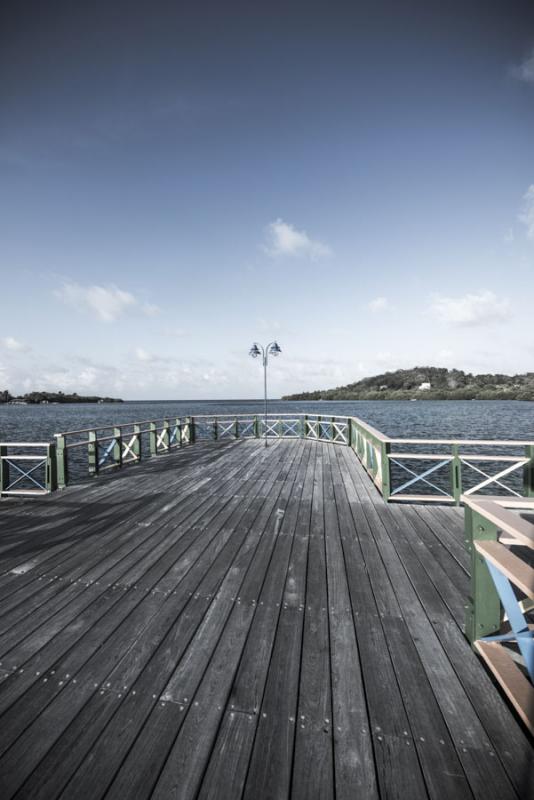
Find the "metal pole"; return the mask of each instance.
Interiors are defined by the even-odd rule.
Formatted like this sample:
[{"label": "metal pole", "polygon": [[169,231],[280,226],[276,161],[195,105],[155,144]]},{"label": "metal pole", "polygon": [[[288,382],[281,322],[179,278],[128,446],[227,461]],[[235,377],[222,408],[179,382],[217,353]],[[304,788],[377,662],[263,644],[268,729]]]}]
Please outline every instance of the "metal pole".
[{"label": "metal pole", "polygon": [[264,350],[263,355],[264,377],[264,425],[265,447],[269,446],[268,445],[267,438],[267,364],[268,360],[267,351]]}]

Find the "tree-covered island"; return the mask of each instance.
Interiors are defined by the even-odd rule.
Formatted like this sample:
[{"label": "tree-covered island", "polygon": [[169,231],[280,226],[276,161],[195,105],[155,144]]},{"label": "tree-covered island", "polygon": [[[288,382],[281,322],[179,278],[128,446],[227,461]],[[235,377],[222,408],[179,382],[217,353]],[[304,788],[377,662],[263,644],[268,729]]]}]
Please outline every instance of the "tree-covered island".
[{"label": "tree-covered island", "polygon": [[411,369],[401,369],[366,378],[350,384],[332,389],[311,391],[283,396],[283,400],[402,400],[410,399],[435,400],[519,400],[534,401],[534,372],[525,373],[511,376],[502,374],[477,374],[467,373],[461,370],[432,367],[415,367]]},{"label": "tree-covered island", "polygon": [[22,404],[75,403],[120,403],[124,400],[110,397],[88,396],[83,396],[76,393],[66,394],[60,391],[56,392],[35,391],[27,393],[23,395],[14,396],[7,390],[0,390],[0,403]]}]

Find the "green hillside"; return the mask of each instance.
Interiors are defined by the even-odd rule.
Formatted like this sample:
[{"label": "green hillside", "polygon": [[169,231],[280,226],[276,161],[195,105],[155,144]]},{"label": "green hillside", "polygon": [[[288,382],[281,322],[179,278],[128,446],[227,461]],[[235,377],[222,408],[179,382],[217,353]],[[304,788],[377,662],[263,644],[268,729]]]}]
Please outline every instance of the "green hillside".
[{"label": "green hillside", "polygon": [[325,390],[318,390],[288,395],[281,399],[288,400],[385,400],[418,398],[422,400],[451,399],[495,399],[534,400],[534,372],[511,376],[502,374],[477,374],[467,373],[461,370],[432,367],[415,367],[411,369],[401,369],[366,378],[348,385]]}]

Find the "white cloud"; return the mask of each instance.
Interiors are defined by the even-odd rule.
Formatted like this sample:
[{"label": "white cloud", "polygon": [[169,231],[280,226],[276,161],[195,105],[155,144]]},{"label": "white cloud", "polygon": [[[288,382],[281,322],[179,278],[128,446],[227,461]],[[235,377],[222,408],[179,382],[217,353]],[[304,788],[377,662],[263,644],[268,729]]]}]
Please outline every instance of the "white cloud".
[{"label": "white cloud", "polygon": [[305,231],[299,231],[292,225],[285,222],[279,218],[267,226],[267,236],[268,242],[265,249],[272,257],[287,256],[307,257],[314,260],[323,257],[330,256],[332,252],[329,246],[317,240],[311,239]]},{"label": "white cloud", "polygon": [[498,299],[494,293],[488,290],[483,290],[476,294],[468,294],[458,297],[436,296],[430,308],[430,312],[443,322],[459,325],[471,326],[488,324],[496,322],[502,322],[510,317],[510,305],[508,299]]},{"label": "white cloud", "polygon": [[534,184],[532,184],[528,187],[527,191],[523,197],[524,203],[523,209],[519,216],[519,220],[526,226],[528,238],[534,238]]},{"label": "white cloud", "polygon": [[158,316],[161,312],[160,307],[154,304],[146,303],[142,305],[142,313],[149,317],[154,317]]},{"label": "white cloud", "polygon": [[503,239],[505,243],[510,243],[514,242],[515,238],[514,232],[512,228],[508,228],[508,229],[505,233]]},{"label": "white cloud", "polygon": [[165,326],[161,331],[163,335],[167,337],[180,338],[186,336],[187,332],[186,329],[182,328],[178,326]]},{"label": "white cloud", "polygon": [[10,351],[15,352],[25,352],[30,349],[27,345],[21,342],[15,338],[10,336],[8,336],[1,339],[0,340],[2,347]]},{"label": "white cloud", "polygon": [[389,303],[386,297],[379,296],[368,303],[368,308],[373,312],[379,312],[384,310],[389,307]]},{"label": "white cloud", "polygon": [[266,333],[270,336],[273,332],[278,333],[282,330],[282,326],[279,320],[273,319],[269,319],[261,317],[257,320],[258,329],[261,331],[262,335]]},{"label": "white cloud", "polygon": [[524,61],[519,65],[512,68],[512,74],[518,79],[528,83],[534,83],[534,48],[532,53],[524,59]]},{"label": "white cloud", "polygon": [[442,360],[449,360],[453,359],[454,355],[454,352],[449,349],[445,348],[440,350],[438,354],[438,358]]},{"label": "white cloud", "polygon": [[142,362],[150,362],[153,358],[151,354],[141,347],[137,347],[135,350],[135,354],[137,359]]},{"label": "white cloud", "polygon": [[66,304],[82,310],[86,310],[93,314],[99,319],[106,322],[114,321],[124,314],[126,310],[136,306],[138,301],[130,292],[120,289],[113,284],[105,287],[96,285],[92,286],[85,286],[75,283],[64,283],[62,287],[54,292],[55,296]]}]

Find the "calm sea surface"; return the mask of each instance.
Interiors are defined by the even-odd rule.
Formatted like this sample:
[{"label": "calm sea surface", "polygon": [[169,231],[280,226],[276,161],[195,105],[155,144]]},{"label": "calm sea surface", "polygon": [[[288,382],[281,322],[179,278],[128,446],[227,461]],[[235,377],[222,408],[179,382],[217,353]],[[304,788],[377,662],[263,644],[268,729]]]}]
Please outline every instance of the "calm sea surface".
[{"label": "calm sea surface", "polygon": [[[317,413],[325,415],[346,415],[357,416],[391,437],[428,438],[534,439],[534,403],[515,401],[320,401],[310,402],[288,401],[270,401],[269,408],[270,413]],[[261,401],[200,401],[173,401],[127,402],[120,404],[38,405],[0,405],[0,441],[47,441],[57,432],[144,420],[207,414],[261,414],[264,408]]]}]

